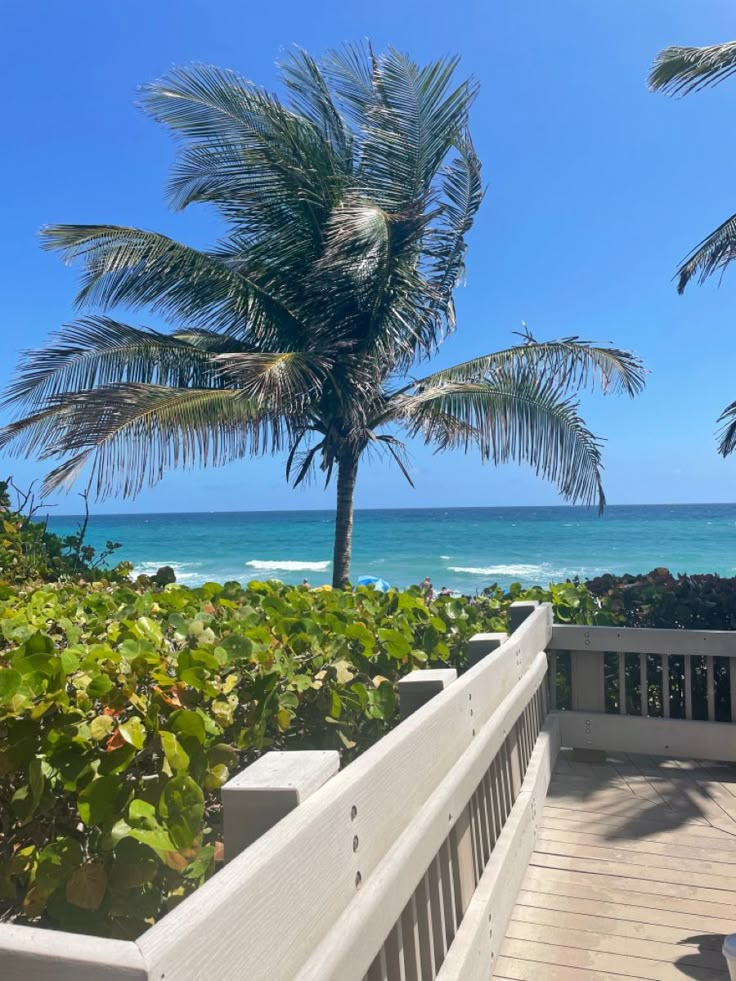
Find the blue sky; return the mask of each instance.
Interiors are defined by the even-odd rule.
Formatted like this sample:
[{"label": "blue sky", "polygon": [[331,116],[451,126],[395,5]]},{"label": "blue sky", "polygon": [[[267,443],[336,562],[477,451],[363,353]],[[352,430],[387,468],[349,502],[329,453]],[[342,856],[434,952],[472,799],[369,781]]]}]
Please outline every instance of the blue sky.
[{"label": "blue sky", "polygon": [[[644,82],[654,54],[668,44],[705,44],[731,39],[736,30],[731,0],[558,0],[554,5],[537,0],[423,0],[340,0],[252,4],[231,0],[104,3],[78,0],[68,4],[13,0],[3,6],[5,48],[1,71],[4,76],[3,232],[0,243],[3,312],[0,333],[0,385],[8,382],[20,347],[40,346],[49,332],[71,318],[78,273],[38,248],[37,230],[48,222],[112,222],[156,229],[201,247],[215,240],[219,226],[202,209],[173,215],[164,206],[164,186],[174,149],[167,135],[135,109],[136,87],[177,64],[200,61],[231,67],[270,87],[277,85],[274,61],[291,42],[317,53],[347,40],[369,37],[377,49],[391,43],[421,60],[447,53],[460,53],[463,72],[476,75],[482,86],[471,120],[489,191],[470,240],[467,283],[458,293],[459,330],[443,349],[442,364],[505,346],[523,319],[539,338],[575,334],[631,348],[644,358],[651,372],[646,393],[634,402],[586,395],[583,414],[592,429],[605,438],[606,489],[610,503],[707,502],[736,500],[736,458],[724,461],[715,453],[715,418],[736,395],[735,269],[723,279],[677,296],[671,279],[679,258],[736,208],[734,181],[736,82],[680,101],[649,93]],[[411,448],[417,488],[412,491],[394,467],[367,465],[361,473],[358,506],[411,507],[558,503],[556,492],[524,468],[482,466],[474,456],[439,455],[418,446]],[[260,459],[217,470],[173,474],[132,502],[106,501],[97,512],[332,507],[332,493],[317,486],[293,492],[283,481],[283,460]],[[44,471],[33,462],[2,459],[0,469],[26,482]],[[59,511],[77,511],[75,495],[61,500]]]}]

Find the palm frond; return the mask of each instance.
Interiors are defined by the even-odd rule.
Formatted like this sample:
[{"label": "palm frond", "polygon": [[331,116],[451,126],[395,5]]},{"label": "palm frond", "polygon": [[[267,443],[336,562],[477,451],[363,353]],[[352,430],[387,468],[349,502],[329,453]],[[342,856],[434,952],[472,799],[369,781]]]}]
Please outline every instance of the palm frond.
[{"label": "palm frond", "polygon": [[456,382],[492,381],[497,377],[517,370],[529,372],[555,385],[563,392],[599,386],[607,394],[626,394],[633,397],[644,388],[646,371],[641,360],[630,352],[607,346],[603,346],[574,337],[545,342],[537,341],[526,331],[526,342],[470,360],[440,371],[415,382],[418,387],[433,386]]},{"label": "palm frond", "polygon": [[[166,77],[144,88],[143,107],[151,116],[185,139],[186,144],[179,156],[169,190],[172,202],[181,209],[195,202],[214,203],[228,219],[244,219],[256,227],[273,214],[275,206],[288,212],[292,223],[309,226],[315,243],[319,242],[324,211],[334,202],[345,174],[352,170],[352,156],[334,131],[340,117],[331,119],[331,130],[327,134],[311,115],[285,107],[278,98],[236,73],[200,63],[172,70]],[[302,102],[306,96],[306,63],[295,54],[290,80],[295,85],[295,73],[299,75]],[[312,92],[320,76],[313,61]]]},{"label": "palm frond", "polygon": [[649,86],[653,90],[676,95],[683,95],[718,84],[736,73],[736,41],[702,47],[689,47],[671,46],[661,51],[656,58],[649,77]]},{"label": "palm frond", "polygon": [[246,456],[278,451],[283,447],[288,428],[282,419],[234,389],[217,390],[175,389],[163,386],[130,383],[53,397],[46,411],[0,430],[0,447],[25,437],[24,450],[37,452],[41,459],[67,458],[48,475],[44,483],[45,494],[74,482],[86,466],[91,465],[90,481],[100,499],[116,493],[129,497],[158,482],[168,470],[179,467],[218,466]]},{"label": "palm frond", "polygon": [[53,337],[52,343],[43,348],[23,352],[16,378],[6,390],[1,404],[35,410],[56,395],[122,383],[153,383],[178,387],[222,387],[222,371],[211,354],[214,337],[220,344],[227,340],[231,354],[242,350],[242,345],[232,338],[191,331],[183,331],[168,335],[149,329],[136,328],[107,317],[98,316],[81,319],[67,325]]},{"label": "palm frond", "polygon": [[374,81],[375,58],[367,44],[362,42],[344,44],[341,48],[328,51],[321,59],[321,71],[334,94],[336,102],[350,122],[359,130],[364,126],[367,116],[376,104],[378,96]]},{"label": "palm frond", "polygon": [[411,436],[422,436],[427,444],[434,443],[441,450],[477,446],[483,458],[498,464],[512,461],[530,464],[536,474],[554,483],[563,497],[570,502],[597,503],[601,511],[605,505],[601,473],[601,445],[579,417],[577,401],[562,395],[555,385],[539,378],[529,371],[522,370],[512,374],[499,373],[493,382],[444,384],[409,396],[397,396],[395,418],[403,420]]},{"label": "palm frond", "polygon": [[356,195],[351,195],[344,198],[332,212],[326,225],[325,246],[317,267],[317,275],[329,274],[332,285],[329,300],[333,311],[336,301],[340,304],[353,303],[357,299],[357,310],[361,307],[361,299],[369,301],[376,296],[375,285],[377,277],[387,278],[391,233],[390,216],[381,208],[369,200]]},{"label": "palm frond", "polygon": [[719,440],[718,445],[718,451],[724,457],[729,455],[736,450],[736,401],[727,406],[719,417],[717,421],[723,424],[718,436]]},{"label": "palm frond", "polygon": [[678,279],[677,292],[682,294],[691,279],[697,276],[698,280],[701,284],[709,277],[717,271],[723,272],[728,265],[736,256],[736,215],[732,215],[692,250],[679,267],[676,274]]},{"label": "palm frond", "polygon": [[469,109],[476,96],[477,86],[467,80],[452,89],[452,82],[458,63],[458,58],[441,59],[421,68],[404,55],[391,48],[387,53],[374,60],[373,83],[378,98],[368,114],[368,124],[362,136],[359,180],[371,187],[375,201],[389,211],[401,211],[412,206],[429,193],[432,183],[449,152],[465,129]]},{"label": "palm frond", "polygon": [[353,162],[353,134],[340,112],[331,92],[324,73],[317,61],[306,50],[295,46],[279,63],[284,82],[288,90],[293,108],[299,115],[308,120],[329,142],[345,170],[350,172]]},{"label": "palm frond", "polygon": [[296,352],[275,353],[269,352],[252,353],[224,353],[213,356],[213,362],[229,385],[237,387],[246,398],[258,400],[262,405],[271,405],[286,413],[292,411],[296,405],[305,406],[318,397],[324,379],[330,369],[330,363],[327,358]]},{"label": "palm frond", "polygon": [[133,307],[145,306],[177,321],[210,327],[216,323],[235,336],[273,339],[280,332],[302,334],[305,327],[281,299],[238,270],[232,269],[220,259],[174,241],[166,236],[133,228],[106,225],[46,226],[43,232],[43,244],[46,249],[59,251],[68,264],[81,257],[84,264],[82,288],[77,297],[77,305],[96,304],[103,308],[122,305]]},{"label": "palm frond", "polygon": [[481,166],[469,135],[465,133],[458,142],[457,155],[443,171],[441,181],[442,208],[439,218],[426,237],[425,253],[433,295],[433,304],[439,314],[444,317],[450,329],[454,329],[455,321],[452,294],[464,275],[464,261],[467,248],[466,239],[483,199],[483,190],[481,178]]}]

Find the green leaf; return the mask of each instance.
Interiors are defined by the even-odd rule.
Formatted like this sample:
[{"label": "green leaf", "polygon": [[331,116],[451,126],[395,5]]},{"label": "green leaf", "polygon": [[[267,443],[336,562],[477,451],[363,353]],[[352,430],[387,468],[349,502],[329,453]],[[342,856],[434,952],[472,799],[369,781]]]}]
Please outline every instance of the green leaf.
[{"label": "green leaf", "polygon": [[90,724],[90,734],[92,739],[99,741],[107,737],[115,726],[114,719],[108,715],[99,715],[92,720]]},{"label": "green leaf", "polygon": [[37,758],[29,763],[28,772],[29,782],[33,804],[33,811],[35,812],[41,800],[45,784],[45,776],[41,759]]},{"label": "green leaf", "polygon": [[178,734],[192,736],[199,744],[204,744],[206,732],[205,727],[205,723],[201,716],[196,712],[185,709],[181,709],[172,713],[169,722],[172,729]]},{"label": "green leaf", "polygon": [[176,772],[189,769],[190,758],[184,749],[174,733],[164,730],[160,730],[159,734],[165,756],[173,770]]},{"label": "green leaf", "polygon": [[149,882],[154,878],[160,867],[159,863],[148,846],[129,836],[121,839],[116,846],[114,852],[114,861],[109,874],[109,886],[113,889],[130,889],[137,888]]},{"label": "green leaf", "polygon": [[410,654],[412,647],[410,640],[397,630],[390,628],[381,628],[377,630],[377,634],[387,652],[392,658],[401,659],[406,657]]},{"label": "green leaf", "polygon": [[112,689],[113,685],[112,681],[107,674],[101,673],[94,677],[87,687],[87,694],[92,698],[100,698],[106,694]]},{"label": "green leaf", "polygon": [[121,787],[121,781],[117,776],[109,775],[93,779],[80,793],[78,799],[78,807],[81,819],[85,824],[100,826],[112,822],[117,815],[117,804]]},{"label": "green leaf", "polygon": [[155,807],[149,802],[136,798],[129,803],[128,814],[128,820],[131,827],[136,828],[152,829],[157,826],[156,813]]},{"label": "green leaf", "polygon": [[146,740],[146,732],[144,724],[138,716],[135,716],[119,726],[119,732],[125,740],[137,750],[141,750],[145,744]]},{"label": "green leaf", "polygon": [[22,677],[19,672],[11,668],[4,668],[0,670],[0,702],[5,703],[9,702],[18,691],[22,682]]},{"label": "green leaf", "polygon": [[212,791],[218,789],[226,783],[229,777],[229,769],[223,764],[217,764],[208,770],[205,776],[205,789]]},{"label": "green leaf", "polygon": [[377,688],[368,691],[369,705],[368,714],[375,718],[386,720],[390,719],[394,714],[396,707],[396,698],[393,686],[390,682],[383,680]]},{"label": "green leaf", "polygon": [[166,831],[158,825],[155,829],[148,829],[136,828],[130,831],[130,837],[138,841],[159,853],[166,853],[177,849],[172,839]]},{"label": "green leaf", "polygon": [[164,819],[168,831],[177,848],[189,848],[200,831],[204,812],[204,795],[198,784],[189,775],[179,775],[168,781],[162,792],[158,808],[160,816]]},{"label": "green leaf", "polygon": [[41,888],[50,892],[67,879],[73,870],[82,864],[83,854],[80,843],[76,840],[69,837],[62,837],[55,840],[46,845],[39,853],[37,867],[34,881]]},{"label": "green leaf", "polygon": [[50,654],[54,652],[54,644],[52,638],[47,635],[40,632],[35,632],[24,644],[26,655],[45,654]]}]

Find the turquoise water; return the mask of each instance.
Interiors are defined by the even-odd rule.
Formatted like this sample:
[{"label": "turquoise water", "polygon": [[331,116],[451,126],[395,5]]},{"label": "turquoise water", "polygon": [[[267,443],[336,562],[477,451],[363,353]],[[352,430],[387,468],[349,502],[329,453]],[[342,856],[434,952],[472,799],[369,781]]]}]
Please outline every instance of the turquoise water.
[{"label": "turquoise water", "polygon": [[[375,575],[401,587],[430,576],[436,588],[444,586],[472,594],[493,582],[543,584],[569,576],[589,577],[605,572],[642,572],[661,565],[676,571],[736,574],[736,505],[663,505],[655,506],[610,506],[601,518],[592,510],[571,507],[384,510],[358,511],[354,531],[353,576]],[[108,538],[124,543],[116,556],[134,563],[137,572],[154,572],[160,565],[173,565],[180,582],[193,585],[209,580],[278,578],[294,584],[306,578],[313,586],[331,581],[333,513],[325,511],[121,515],[91,516],[87,540],[99,547]],[[65,534],[76,529],[78,518],[53,516],[49,527]]]}]

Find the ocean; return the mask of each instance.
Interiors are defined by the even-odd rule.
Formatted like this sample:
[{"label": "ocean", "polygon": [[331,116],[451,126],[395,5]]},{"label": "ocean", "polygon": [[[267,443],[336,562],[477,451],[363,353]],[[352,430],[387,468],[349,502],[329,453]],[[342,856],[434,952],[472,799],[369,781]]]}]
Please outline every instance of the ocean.
[{"label": "ocean", "polygon": [[[355,518],[352,571],[354,580],[363,575],[379,576],[400,588],[430,577],[436,589],[444,587],[472,595],[494,582],[506,587],[513,581],[542,585],[573,576],[587,578],[606,572],[639,573],[664,565],[674,572],[712,572],[736,576],[736,504],[703,505],[610,506],[600,518],[594,510],[569,507],[522,507],[359,510]],[[307,580],[313,586],[331,581],[333,512],[313,511],[91,515],[87,541],[99,549],[108,538],[123,543],[115,559],[133,562],[136,573],[152,573],[163,564],[173,566],[179,582],[190,585],[214,581],[278,578],[290,584]],[[66,534],[76,530],[80,518],[54,515],[49,522],[51,530]]]}]

